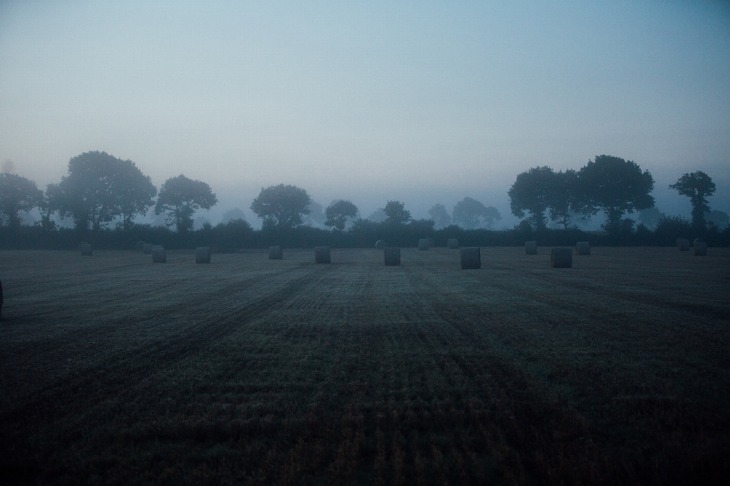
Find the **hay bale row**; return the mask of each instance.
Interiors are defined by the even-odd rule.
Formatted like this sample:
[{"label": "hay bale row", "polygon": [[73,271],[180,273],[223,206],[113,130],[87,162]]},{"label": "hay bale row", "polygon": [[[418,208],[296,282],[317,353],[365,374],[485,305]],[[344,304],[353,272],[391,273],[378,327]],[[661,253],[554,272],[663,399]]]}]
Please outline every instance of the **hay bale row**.
[{"label": "hay bale row", "polygon": [[283,251],[281,246],[275,245],[277,246],[270,246],[268,250],[270,260],[279,260],[283,259]]},{"label": "hay bale row", "polygon": [[92,254],[92,245],[86,242],[82,242],[81,244],[80,242],[79,248],[81,255],[86,256],[91,256]]},{"label": "hay bale row", "polygon": [[154,245],[151,250],[152,258],[153,263],[166,263],[166,253],[164,247],[160,245]]},{"label": "hay bale row", "polygon": [[447,248],[450,249],[458,249],[459,247],[458,239],[454,238],[451,238],[447,239]]},{"label": "hay bale row", "polygon": [[197,264],[211,264],[211,251],[210,247],[197,247],[195,255]]},{"label": "hay bale row", "polygon": [[418,250],[421,251],[425,251],[429,249],[429,240],[426,238],[422,238],[418,240]]},{"label": "hay bale row", "polygon": [[576,243],[576,251],[577,255],[590,255],[591,251],[590,245],[588,241],[580,241]]},{"label": "hay bale row", "polygon": [[572,248],[551,248],[551,267],[556,268],[572,268]]},{"label": "hay bale row", "polygon": [[536,255],[537,253],[537,242],[535,241],[526,241],[525,244],[525,253],[528,255]]},{"label": "hay bale row", "polygon": [[320,264],[327,264],[331,263],[330,246],[319,246],[315,248],[315,263]]},{"label": "hay bale row", "polygon": [[480,247],[466,247],[460,249],[461,269],[481,269],[481,262]]},{"label": "hay bale row", "polygon": [[688,239],[684,238],[677,238],[676,241],[676,245],[680,252],[681,251],[689,251],[690,246],[690,242]]},{"label": "hay bale row", "polygon": [[384,250],[384,266],[399,266],[401,261],[401,255],[400,248],[396,247],[385,247]]}]

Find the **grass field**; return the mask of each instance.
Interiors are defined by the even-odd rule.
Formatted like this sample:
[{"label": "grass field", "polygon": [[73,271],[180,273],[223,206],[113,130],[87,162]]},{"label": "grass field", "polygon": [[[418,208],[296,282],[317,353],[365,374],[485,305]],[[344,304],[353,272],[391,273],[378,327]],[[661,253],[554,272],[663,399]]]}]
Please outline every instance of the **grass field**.
[{"label": "grass field", "polygon": [[332,250],[332,264],[315,265],[313,251],[285,250],[283,260],[268,260],[266,251],[214,255],[210,265],[195,264],[194,252],[168,252],[166,264],[152,264],[150,254],[99,251],[86,258],[75,252],[0,252],[0,275],[6,295],[0,330],[0,483],[176,483],[329,484],[640,483],[725,482],[730,475],[730,248],[711,248],[705,258],[671,248],[598,248],[589,256],[574,256],[572,269],[550,269],[548,249],[528,257],[522,248],[482,248],[482,269],[461,271],[456,249],[402,250],[402,266],[384,267],[380,250]]}]

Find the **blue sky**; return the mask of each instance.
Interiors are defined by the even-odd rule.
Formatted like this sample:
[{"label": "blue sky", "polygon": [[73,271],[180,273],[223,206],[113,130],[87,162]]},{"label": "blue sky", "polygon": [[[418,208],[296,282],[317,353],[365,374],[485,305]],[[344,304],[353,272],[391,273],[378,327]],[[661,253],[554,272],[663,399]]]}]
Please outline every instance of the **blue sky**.
[{"label": "blue sky", "polygon": [[721,1],[652,1],[458,2],[436,1],[400,2],[169,2],[15,1],[0,1],[0,162],[11,161],[16,171],[44,187],[65,175],[69,158],[89,150],[104,150],[120,158],[133,160],[158,185],[179,173],[207,182],[220,197],[219,212],[237,206],[246,211],[261,187],[281,183],[300,185],[324,206],[337,197],[352,200],[365,216],[390,199],[400,199],[421,218],[432,204],[443,203],[449,208],[466,195],[498,208],[510,226],[508,190],[518,174],[536,165],[578,169],[597,154],[609,154],[632,160],[655,175],[657,206],[666,212],[689,214],[689,202],[666,188],[686,171],[705,170],[719,186],[711,205],[730,213],[730,5]]}]

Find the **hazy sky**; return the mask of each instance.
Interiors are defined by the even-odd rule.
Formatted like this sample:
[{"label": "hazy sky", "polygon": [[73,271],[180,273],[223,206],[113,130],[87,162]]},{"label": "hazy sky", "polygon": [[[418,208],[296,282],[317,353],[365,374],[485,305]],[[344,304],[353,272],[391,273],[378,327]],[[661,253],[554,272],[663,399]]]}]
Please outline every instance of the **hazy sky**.
[{"label": "hazy sky", "polygon": [[716,181],[718,193],[710,204],[730,212],[730,3],[723,1],[434,1],[254,1],[220,2],[0,1],[0,162],[11,160],[17,172],[36,181],[41,188],[66,174],[69,158],[86,151],[102,150],[122,159],[130,159],[158,185],[179,173],[209,183],[220,199],[219,211],[237,206],[246,211],[261,187],[281,183],[300,185],[324,206],[337,197],[353,200],[365,216],[390,199],[400,199],[419,217],[437,201],[450,207],[466,195],[498,207],[510,224],[508,189],[519,173],[537,165],[578,169],[597,154],[609,154],[632,160],[654,174],[658,208],[676,203],[688,214],[689,202],[665,188],[685,172],[704,170]]}]

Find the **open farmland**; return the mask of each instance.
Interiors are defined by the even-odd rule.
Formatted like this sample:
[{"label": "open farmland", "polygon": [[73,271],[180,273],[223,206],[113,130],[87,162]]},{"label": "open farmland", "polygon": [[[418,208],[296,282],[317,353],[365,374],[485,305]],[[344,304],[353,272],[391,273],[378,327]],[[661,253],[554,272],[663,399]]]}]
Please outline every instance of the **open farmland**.
[{"label": "open farmland", "polygon": [[458,249],[402,250],[401,267],[384,267],[382,250],[333,250],[330,265],[315,265],[313,250],[284,250],[284,260],[269,260],[265,251],[213,255],[211,265],[195,264],[194,252],[168,252],[166,264],[154,264],[142,253],[96,251],[89,258],[74,252],[0,252],[0,275],[6,295],[0,331],[0,478],[21,482],[163,482],[428,484],[433,483],[662,483],[728,479],[730,468],[730,249],[711,248],[705,258],[671,248],[593,248],[591,256],[573,256],[573,268],[550,269],[548,248],[528,257],[522,248],[482,248],[482,269],[460,271]]}]

